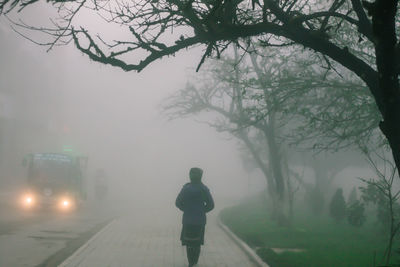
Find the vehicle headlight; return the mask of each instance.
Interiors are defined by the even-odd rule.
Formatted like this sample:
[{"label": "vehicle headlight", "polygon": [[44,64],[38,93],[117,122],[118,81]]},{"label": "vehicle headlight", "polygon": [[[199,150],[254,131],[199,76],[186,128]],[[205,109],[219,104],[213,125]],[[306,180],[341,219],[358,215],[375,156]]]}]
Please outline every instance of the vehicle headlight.
[{"label": "vehicle headlight", "polygon": [[35,203],[35,198],[30,194],[25,194],[27,195],[23,195],[20,201],[21,205],[25,207],[32,207]]},{"label": "vehicle headlight", "polygon": [[71,199],[69,198],[61,198],[59,204],[59,208],[64,210],[68,210],[72,208],[73,208],[73,203]]},{"label": "vehicle headlight", "polygon": [[29,195],[26,195],[24,198],[24,203],[27,205],[32,205],[34,203],[34,199],[33,196]]}]

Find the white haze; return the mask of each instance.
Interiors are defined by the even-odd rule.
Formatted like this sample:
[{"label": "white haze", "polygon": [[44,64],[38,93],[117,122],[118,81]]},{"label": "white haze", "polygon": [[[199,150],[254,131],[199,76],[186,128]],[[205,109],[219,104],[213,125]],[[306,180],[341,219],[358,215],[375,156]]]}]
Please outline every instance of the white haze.
[{"label": "white haze", "polygon": [[29,126],[24,127],[17,132],[18,144],[9,143],[0,165],[3,171],[1,176],[3,188],[24,180],[24,171],[20,164],[23,154],[33,152],[59,152],[62,144],[69,145],[78,151],[89,156],[89,194],[92,186],[91,180],[97,168],[104,168],[110,177],[110,196],[116,206],[139,201],[150,203],[174,203],[175,197],[182,185],[188,181],[188,172],[190,167],[197,166],[204,169],[204,183],[208,185],[215,197],[216,202],[241,198],[249,193],[249,184],[256,182],[253,190],[263,190],[264,182],[260,175],[250,176],[243,171],[235,140],[191,119],[169,121],[160,112],[159,106],[163,99],[184,86],[188,78],[188,74],[192,74],[201,57],[201,52],[198,48],[179,53],[175,57],[165,58],[152,64],[141,73],[127,72],[91,61],[72,45],[55,48],[49,53],[45,52],[46,48],[38,46],[19,36],[9,28],[9,23],[3,17],[0,21],[0,42],[2,46],[0,53],[0,94],[13,98],[12,116],[27,122],[40,122],[42,129],[57,132],[57,140],[46,140],[35,134],[29,134]]},{"label": "white haze", "polygon": [[[145,202],[153,207],[159,204],[172,206],[176,195],[183,184],[187,182],[190,167],[197,166],[204,169],[204,183],[208,185],[215,197],[217,203],[231,203],[245,196],[264,189],[265,181],[260,170],[248,174],[243,170],[236,141],[225,134],[218,133],[207,125],[195,122],[192,118],[170,121],[161,113],[159,106],[165,98],[183,87],[194,71],[202,55],[201,47],[181,52],[174,57],[167,57],[153,63],[140,73],[125,72],[117,68],[91,61],[73,46],[55,47],[47,54],[46,48],[33,44],[12,31],[8,21],[2,16],[0,24],[0,97],[11,99],[11,116],[18,126],[14,132],[13,140],[1,143],[7,147],[0,148],[0,184],[3,189],[25,181],[24,171],[20,163],[24,154],[34,152],[60,152],[63,145],[69,145],[81,153],[89,156],[88,184],[90,194],[93,187],[91,180],[97,168],[104,168],[110,177],[110,190],[113,207],[140,202]],[[355,178],[371,176],[371,171],[363,167],[340,171],[332,187],[344,187],[345,195],[361,182]],[[106,31],[113,38],[125,39],[128,34],[120,28],[111,26],[106,23],[84,16],[82,20],[94,34]],[[35,24],[48,23],[47,16],[40,5],[28,9],[23,18],[26,22]],[[42,131],[56,133],[52,139],[41,137],[40,131],[30,132],[33,122],[41,127]],[[314,174],[310,169],[306,174],[305,180],[312,183]]]}]

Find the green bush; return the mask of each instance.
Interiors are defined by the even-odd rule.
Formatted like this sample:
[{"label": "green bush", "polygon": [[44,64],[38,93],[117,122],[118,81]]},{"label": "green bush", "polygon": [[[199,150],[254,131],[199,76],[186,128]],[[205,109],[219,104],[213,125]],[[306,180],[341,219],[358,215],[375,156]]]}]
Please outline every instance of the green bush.
[{"label": "green bush", "polygon": [[332,218],[338,222],[342,221],[346,216],[346,204],[343,195],[343,191],[340,187],[335,193],[331,201],[330,206],[330,214]]},{"label": "green bush", "polygon": [[359,227],[363,225],[366,220],[364,204],[357,200],[355,201],[347,207],[347,219],[349,224],[353,226]]}]

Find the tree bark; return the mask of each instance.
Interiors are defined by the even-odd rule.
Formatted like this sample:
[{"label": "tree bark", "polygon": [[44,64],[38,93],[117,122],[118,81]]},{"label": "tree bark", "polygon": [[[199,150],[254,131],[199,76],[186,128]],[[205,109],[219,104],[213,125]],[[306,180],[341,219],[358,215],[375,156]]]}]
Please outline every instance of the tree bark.
[{"label": "tree bark", "polygon": [[386,137],[391,148],[394,160],[398,170],[400,169],[400,98],[398,74],[398,67],[399,65],[396,52],[397,40],[395,26],[395,19],[397,10],[398,0],[377,0],[373,3],[363,2],[365,7],[372,18],[372,28],[375,39],[375,48],[377,69],[379,74],[378,83],[381,98],[376,101],[382,103],[383,107],[381,111],[383,119],[380,124],[380,129]]},{"label": "tree bark", "polygon": [[243,132],[243,130],[240,130],[238,135],[240,139],[244,142],[246,146],[249,150],[257,164],[263,173],[265,178],[266,178],[268,188],[268,192],[272,195],[275,195],[275,184],[268,169],[258,153],[254,146],[249,139],[246,133]]},{"label": "tree bark", "polygon": [[276,141],[275,131],[274,118],[275,115],[272,112],[268,126],[269,127],[264,127],[264,131],[268,144],[270,166],[272,170],[275,182],[276,190],[280,199],[283,200],[284,196],[285,188],[283,175],[282,170],[282,161],[281,152],[278,145]]},{"label": "tree bark", "polygon": [[[282,158],[281,154],[280,147],[276,140],[275,112],[271,109],[268,117],[270,121],[263,123],[265,124],[257,127],[262,130],[267,139],[269,154],[270,165],[272,169],[275,181],[276,189],[281,200],[283,200],[285,189],[284,178],[282,170]],[[267,91],[268,86],[265,84],[265,80],[263,76],[262,71],[258,64],[254,52],[250,56],[252,64],[256,73],[264,94],[264,100],[267,106],[270,108],[273,106],[273,98],[272,101]]]}]

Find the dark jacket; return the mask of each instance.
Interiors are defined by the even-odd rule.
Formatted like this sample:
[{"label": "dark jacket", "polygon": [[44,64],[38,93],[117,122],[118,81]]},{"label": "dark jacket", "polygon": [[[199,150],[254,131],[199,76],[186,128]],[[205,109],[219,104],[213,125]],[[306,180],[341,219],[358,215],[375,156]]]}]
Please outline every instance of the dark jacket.
[{"label": "dark jacket", "polygon": [[189,183],[185,184],[177,197],[175,204],[183,213],[182,224],[201,225],[206,225],[206,213],[210,211],[214,208],[214,202],[209,190],[204,184],[200,183]]}]

